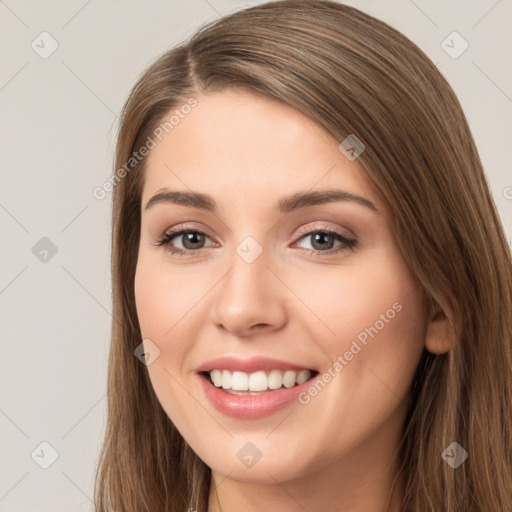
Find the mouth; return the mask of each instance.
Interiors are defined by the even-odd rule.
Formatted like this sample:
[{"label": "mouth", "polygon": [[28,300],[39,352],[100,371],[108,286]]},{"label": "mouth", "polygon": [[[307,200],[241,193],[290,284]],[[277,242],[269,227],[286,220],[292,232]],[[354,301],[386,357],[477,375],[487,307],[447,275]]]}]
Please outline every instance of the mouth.
[{"label": "mouth", "polygon": [[295,404],[301,404],[299,397],[311,386],[315,384],[311,381],[318,379],[319,371],[302,365],[301,363],[266,357],[261,355],[248,358],[227,355],[205,362],[195,370],[195,374],[198,379],[204,398],[208,401],[223,415],[244,420],[264,418]]},{"label": "mouth", "polygon": [[285,389],[288,389],[300,386],[315,378],[320,372],[312,369],[290,370],[272,369],[274,370],[262,370],[250,373],[239,371],[232,371],[224,369],[214,369],[209,371],[202,371],[198,373],[211,385],[228,394],[248,396],[260,395]]}]

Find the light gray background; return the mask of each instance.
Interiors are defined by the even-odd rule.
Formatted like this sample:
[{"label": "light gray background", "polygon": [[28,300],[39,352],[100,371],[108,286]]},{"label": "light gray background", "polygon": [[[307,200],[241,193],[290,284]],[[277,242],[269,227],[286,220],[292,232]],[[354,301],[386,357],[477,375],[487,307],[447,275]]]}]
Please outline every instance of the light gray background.
[{"label": "light gray background", "polygon": [[[93,478],[105,423],[107,362],[111,315],[109,258],[110,250],[110,195],[97,201],[91,192],[111,175],[118,114],[136,78],[153,58],[192,34],[200,24],[239,8],[264,2],[237,2],[233,0],[147,1],[94,0],[46,1],[0,0],[0,32],[1,54],[0,79],[0,224],[2,235],[0,278],[0,512],[92,511]],[[448,1],[444,0],[355,0],[346,2],[387,22],[412,39],[429,55],[454,88],[467,115],[509,240],[512,232],[512,173],[510,169],[512,131],[511,0]],[[447,54],[441,43],[455,30],[469,43],[469,48],[456,59]],[[42,48],[39,35],[46,30],[58,43],[58,49],[45,60],[31,48],[32,40]],[[43,262],[31,250],[45,236],[57,247],[57,253]],[[58,453],[58,458],[45,470],[38,464],[51,462],[51,450],[42,441],[49,443]],[[461,48],[459,41],[450,37],[444,45],[452,46],[451,53]]]}]

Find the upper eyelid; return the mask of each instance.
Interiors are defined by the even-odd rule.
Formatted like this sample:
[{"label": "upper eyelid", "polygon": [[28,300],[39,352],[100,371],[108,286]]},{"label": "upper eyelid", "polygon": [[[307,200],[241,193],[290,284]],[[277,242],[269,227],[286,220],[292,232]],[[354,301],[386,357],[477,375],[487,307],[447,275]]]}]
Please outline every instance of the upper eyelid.
[{"label": "upper eyelid", "polygon": [[163,231],[163,235],[168,234],[173,235],[184,232],[199,232],[204,234],[210,237],[211,238],[215,238],[210,235],[208,230],[201,227],[186,225],[179,224],[171,229],[170,229]]},{"label": "upper eyelid", "polygon": [[[299,229],[299,234],[306,234],[323,231],[338,234],[344,236],[348,238],[356,236],[352,232],[348,234],[339,233],[343,230],[340,228],[334,228],[324,224],[320,226],[313,226],[309,228],[301,227]],[[348,228],[342,228],[349,231]]]}]

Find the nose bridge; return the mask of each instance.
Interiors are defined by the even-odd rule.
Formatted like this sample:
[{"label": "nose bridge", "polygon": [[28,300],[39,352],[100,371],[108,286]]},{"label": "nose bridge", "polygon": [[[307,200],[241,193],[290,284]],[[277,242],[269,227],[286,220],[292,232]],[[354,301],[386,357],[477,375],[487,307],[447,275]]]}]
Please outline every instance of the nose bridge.
[{"label": "nose bridge", "polygon": [[268,253],[260,243],[253,236],[246,236],[235,248],[235,252],[232,257],[231,261],[232,269],[230,273],[230,284],[237,293],[243,293],[248,298],[252,297],[257,298],[261,288],[268,287],[269,273],[267,266],[269,264],[268,257]]},{"label": "nose bridge", "polygon": [[235,248],[229,262],[230,269],[218,285],[213,312],[213,320],[215,324],[220,325],[236,334],[241,335],[255,325],[263,325],[277,327],[281,325],[285,319],[284,305],[276,278],[266,265],[271,266],[269,259],[269,253],[257,239],[251,236],[246,236]]}]

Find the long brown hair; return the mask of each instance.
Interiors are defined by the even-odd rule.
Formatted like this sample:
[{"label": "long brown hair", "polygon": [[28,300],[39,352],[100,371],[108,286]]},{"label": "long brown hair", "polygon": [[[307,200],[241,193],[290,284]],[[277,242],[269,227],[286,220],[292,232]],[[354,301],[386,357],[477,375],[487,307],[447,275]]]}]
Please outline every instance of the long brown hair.
[{"label": "long brown hair", "polygon": [[[328,0],[282,0],[243,10],[204,25],[187,41],[162,55],[140,76],[123,109],[116,154],[112,220],[113,317],[108,382],[108,420],[96,477],[95,499],[97,512],[182,512],[193,506],[199,512],[207,512],[211,471],[189,447],[161,407],[152,388],[146,368],[133,354],[141,339],[134,299],[134,282],[140,231],[140,205],[146,158],[130,160],[152,138],[161,123],[198,94],[241,87],[289,105],[315,121],[341,142],[351,133],[366,144],[358,162],[389,204],[396,239],[404,258],[429,299],[447,316],[457,335],[457,344],[445,354],[435,355],[425,349],[412,384],[400,453],[400,473],[406,481],[402,511],[486,512],[512,510],[512,257],[468,124],[453,90],[427,56],[413,43],[390,26],[354,8]],[[454,470],[440,455],[454,441],[467,451],[468,459]]]}]

